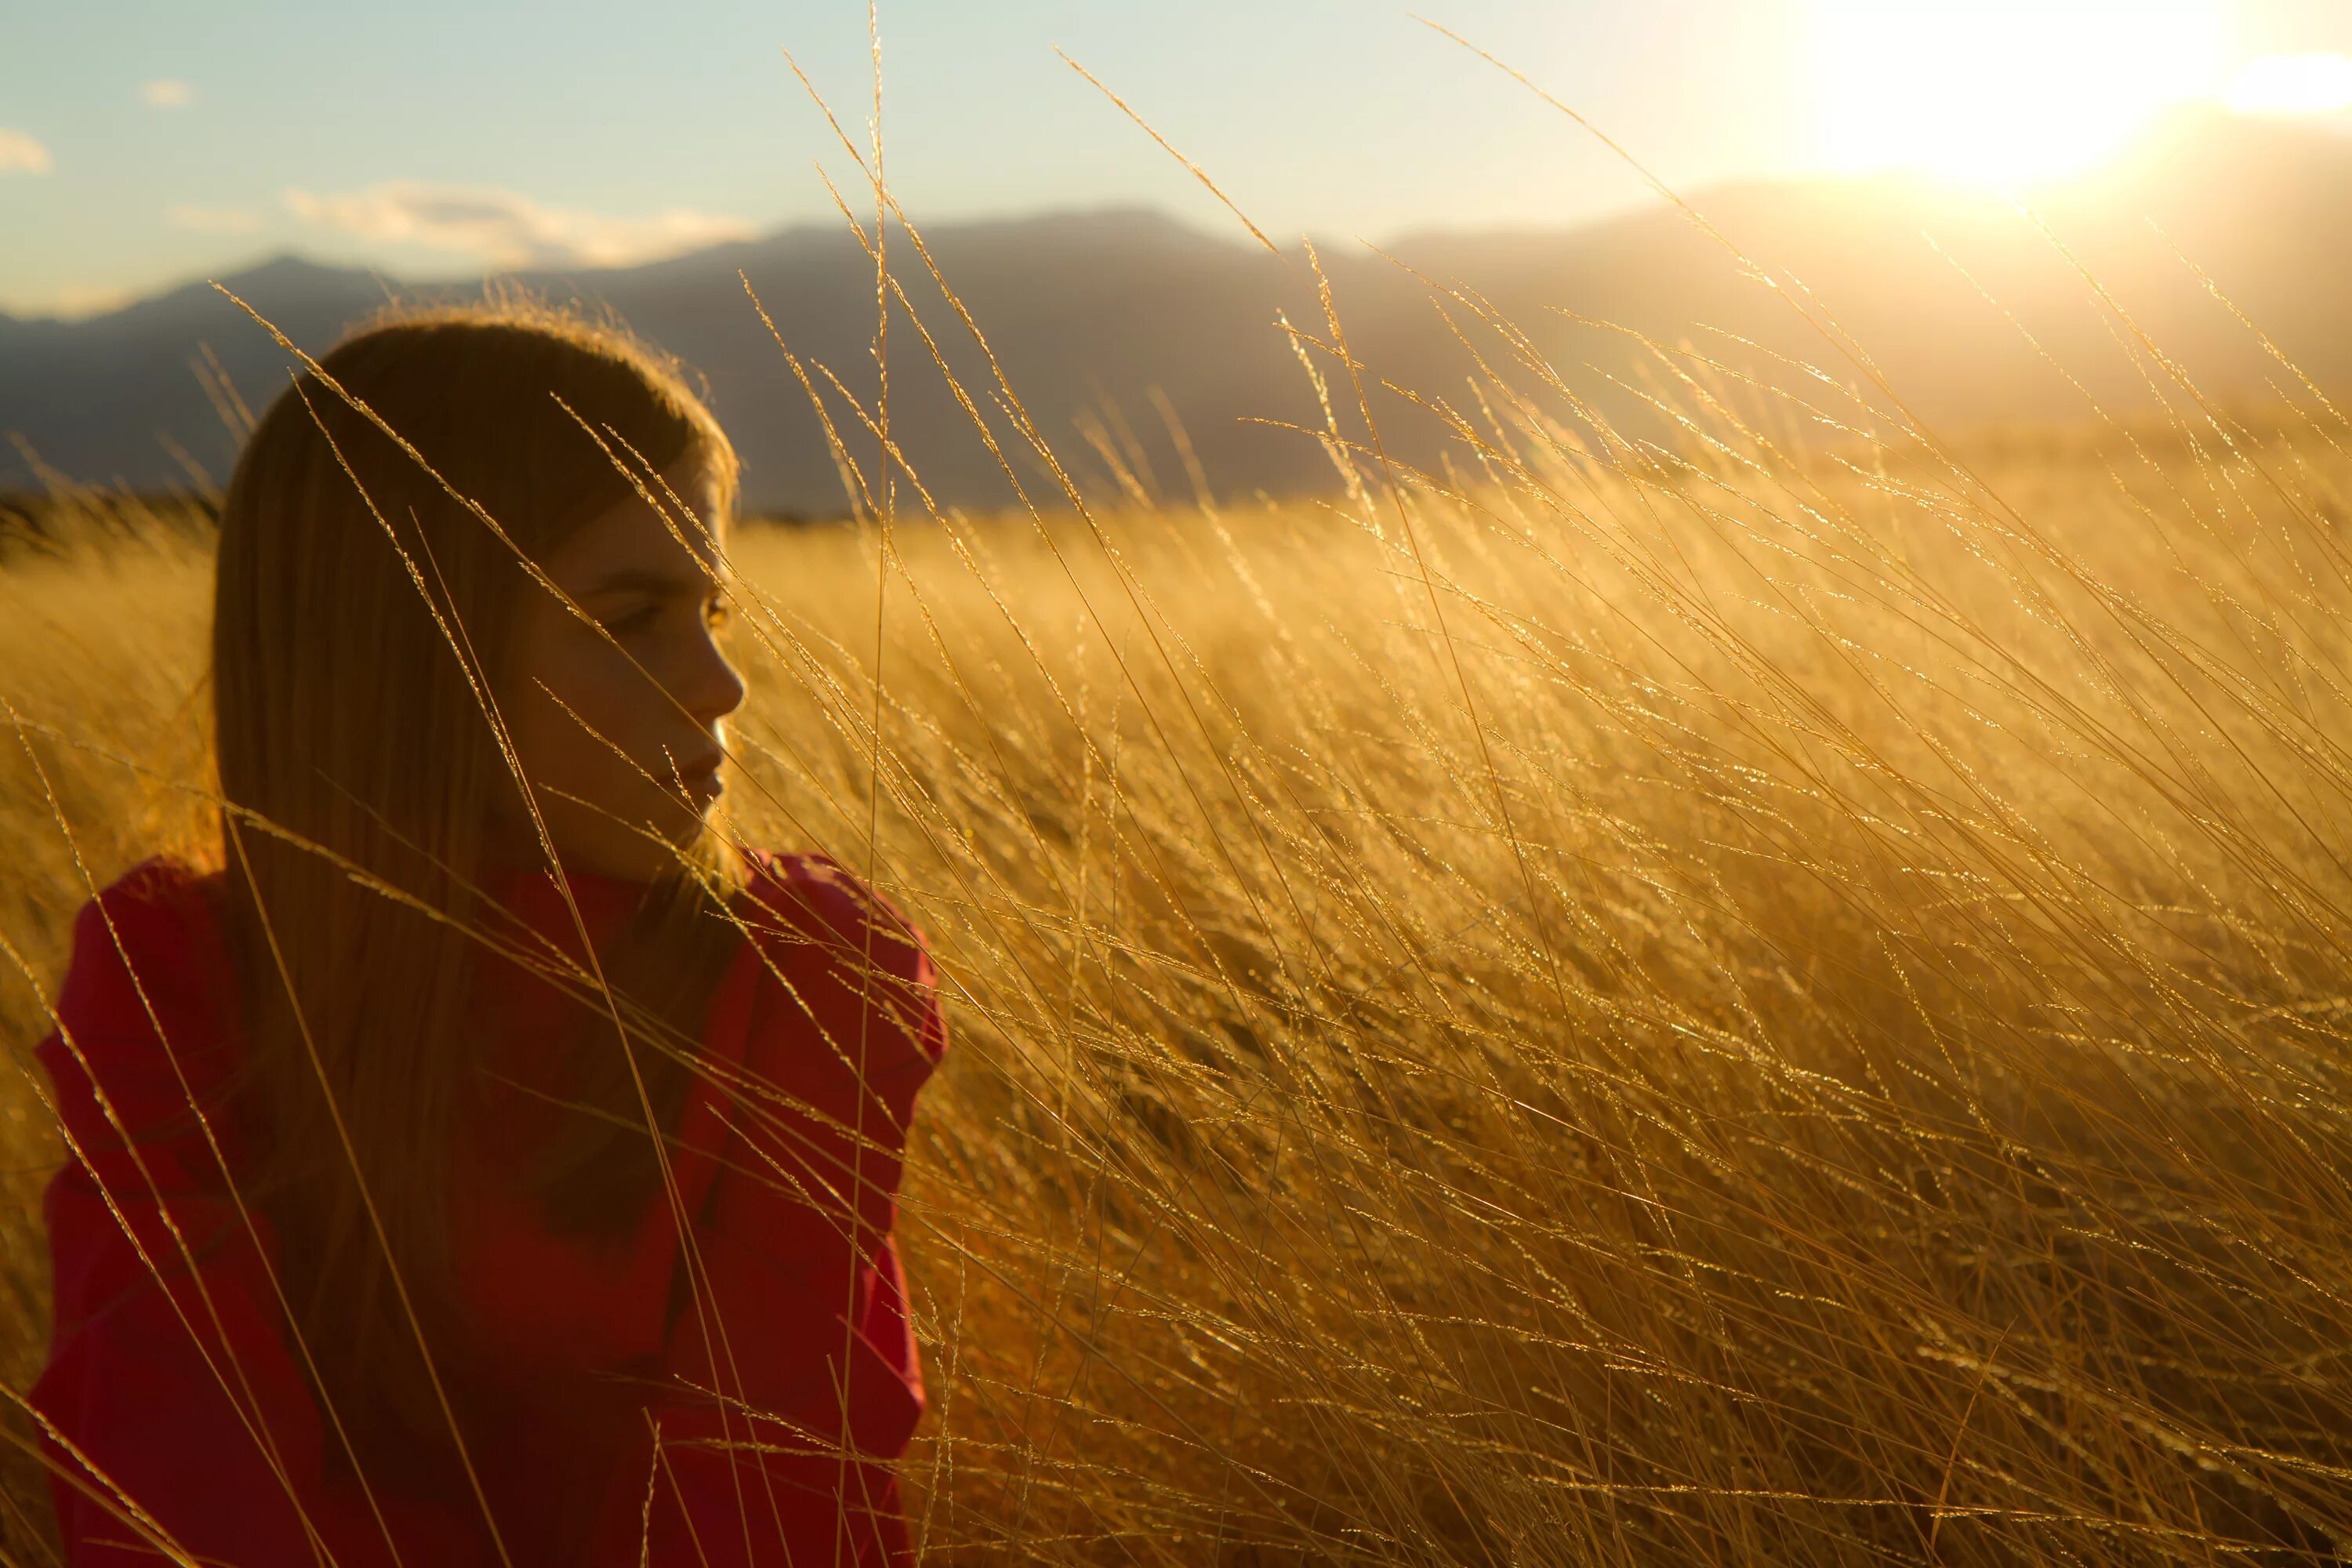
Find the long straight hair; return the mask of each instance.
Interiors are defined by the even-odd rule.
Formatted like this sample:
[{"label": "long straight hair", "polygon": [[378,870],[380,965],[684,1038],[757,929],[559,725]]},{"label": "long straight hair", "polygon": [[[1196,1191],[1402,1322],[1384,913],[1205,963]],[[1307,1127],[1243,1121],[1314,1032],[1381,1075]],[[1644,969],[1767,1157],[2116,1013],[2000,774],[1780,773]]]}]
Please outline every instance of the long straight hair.
[{"label": "long straight hair", "polygon": [[[522,593],[545,591],[529,574],[579,527],[682,463],[698,461],[731,503],[737,461],[721,430],[672,367],[619,332],[530,305],[496,304],[387,318],[345,340],[276,401],[243,451],[223,502],[216,570],[212,676],[230,934],[241,967],[249,1046],[247,1087],[260,1135],[256,1194],[281,1232],[289,1303],[323,1387],[355,1432],[428,1435],[443,1424],[418,1337],[444,1369],[463,1360],[455,1321],[451,1211],[457,1121],[482,1053],[467,1030],[473,986],[499,962],[484,951],[478,889],[499,854],[492,821],[521,817],[524,795],[502,752],[489,699]],[[552,1223],[576,1232],[617,1223],[649,1199],[658,1166],[653,1141],[674,1121],[689,1075],[674,1042],[692,1039],[737,936],[723,904],[740,872],[708,834],[635,910],[607,973],[637,1037],[583,1039],[578,1124],[555,1142],[538,1184]]]}]

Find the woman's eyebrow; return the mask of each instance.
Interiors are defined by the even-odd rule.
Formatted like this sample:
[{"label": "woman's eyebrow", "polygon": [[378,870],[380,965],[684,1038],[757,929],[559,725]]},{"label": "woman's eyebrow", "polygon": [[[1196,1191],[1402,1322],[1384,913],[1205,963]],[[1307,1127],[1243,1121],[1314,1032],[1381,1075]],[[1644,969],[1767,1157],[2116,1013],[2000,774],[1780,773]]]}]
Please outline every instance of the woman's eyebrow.
[{"label": "woman's eyebrow", "polygon": [[589,597],[623,593],[643,593],[658,595],[698,595],[716,590],[719,584],[714,577],[705,573],[675,573],[629,568],[599,578],[581,591],[580,597]]}]

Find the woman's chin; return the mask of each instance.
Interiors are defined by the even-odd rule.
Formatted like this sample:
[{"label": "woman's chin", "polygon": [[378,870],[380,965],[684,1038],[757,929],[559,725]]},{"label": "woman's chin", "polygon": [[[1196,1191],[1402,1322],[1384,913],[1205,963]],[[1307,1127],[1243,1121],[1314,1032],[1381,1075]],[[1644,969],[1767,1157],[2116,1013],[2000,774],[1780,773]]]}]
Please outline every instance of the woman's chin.
[{"label": "woman's chin", "polygon": [[577,863],[608,876],[639,881],[650,881],[674,871],[690,859],[709,828],[699,815],[679,823],[675,815],[658,834],[652,826],[642,831],[614,837],[585,848]]},{"label": "woman's chin", "polygon": [[[650,802],[639,798],[629,811],[592,809],[576,801],[543,795],[541,801],[542,819],[559,858],[567,869],[646,882],[669,873],[695,855],[712,828],[710,819],[716,797],[680,799],[665,793]],[[527,859],[540,862],[545,858],[532,832]]]}]

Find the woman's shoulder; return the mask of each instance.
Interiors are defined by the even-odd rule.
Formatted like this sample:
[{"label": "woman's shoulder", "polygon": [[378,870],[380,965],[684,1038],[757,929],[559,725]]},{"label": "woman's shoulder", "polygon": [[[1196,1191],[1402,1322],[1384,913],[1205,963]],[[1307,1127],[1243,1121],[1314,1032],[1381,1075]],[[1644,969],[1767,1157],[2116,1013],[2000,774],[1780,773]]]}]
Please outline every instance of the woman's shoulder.
[{"label": "woman's shoulder", "polygon": [[[67,972],[54,1002],[56,1030],[39,1050],[62,1097],[59,1110],[79,1137],[107,1140],[115,1123],[134,1132],[168,1120],[185,1108],[189,1089],[203,1089],[226,1080],[236,1034],[236,984],[223,931],[223,879],[180,859],[158,857],[140,864],[86,902],[77,915]],[[106,1104],[93,1097],[102,1087]]]},{"label": "woman's shoulder", "polygon": [[152,1040],[159,1034],[176,1044],[223,1035],[236,995],[224,929],[224,879],[176,858],[158,857],[141,863],[83,904],[74,922],[70,958],[55,1002],[56,1021],[86,1048],[98,1049],[115,1042]]},{"label": "woman's shoulder", "polygon": [[917,927],[890,901],[829,856],[757,851],[746,854],[746,885],[738,910],[763,969],[792,994],[788,1016],[808,1015],[828,1028],[869,1007],[878,1007],[915,1043],[924,1058],[936,1062],[948,1045],[938,997],[938,979],[927,943]]},{"label": "woman's shoulder", "polygon": [[821,854],[754,850],[746,853],[745,916],[754,936],[817,944],[840,958],[870,956],[877,968],[929,984],[933,980],[929,951],[921,933],[896,906],[832,858]]},{"label": "woman's shoulder", "polygon": [[150,1002],[192,990],[211,994],[226,965],[222,876],[173,857],[155,857],[139,864],[86,902],[75,920],[68,969],[58,1000],[60,1013],[103,1013],[144,993]]}]

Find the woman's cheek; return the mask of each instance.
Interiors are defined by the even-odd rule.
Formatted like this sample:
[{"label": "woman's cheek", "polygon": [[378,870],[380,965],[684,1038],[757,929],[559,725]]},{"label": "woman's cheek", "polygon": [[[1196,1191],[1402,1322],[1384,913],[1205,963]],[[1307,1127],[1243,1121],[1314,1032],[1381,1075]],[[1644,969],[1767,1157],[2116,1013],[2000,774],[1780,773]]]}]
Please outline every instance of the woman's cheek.
[{"label": "woman's cheek", "polygon": [[600,639],[592,645],[572,647],[548,682],[552,694],[578,718],[571,721],[576,730],[583,720],[609,741],[619,743],[624,738],[614,731],[614,722],[625,714],[627,705],[622,695],[637,679],[626,653]]}]

